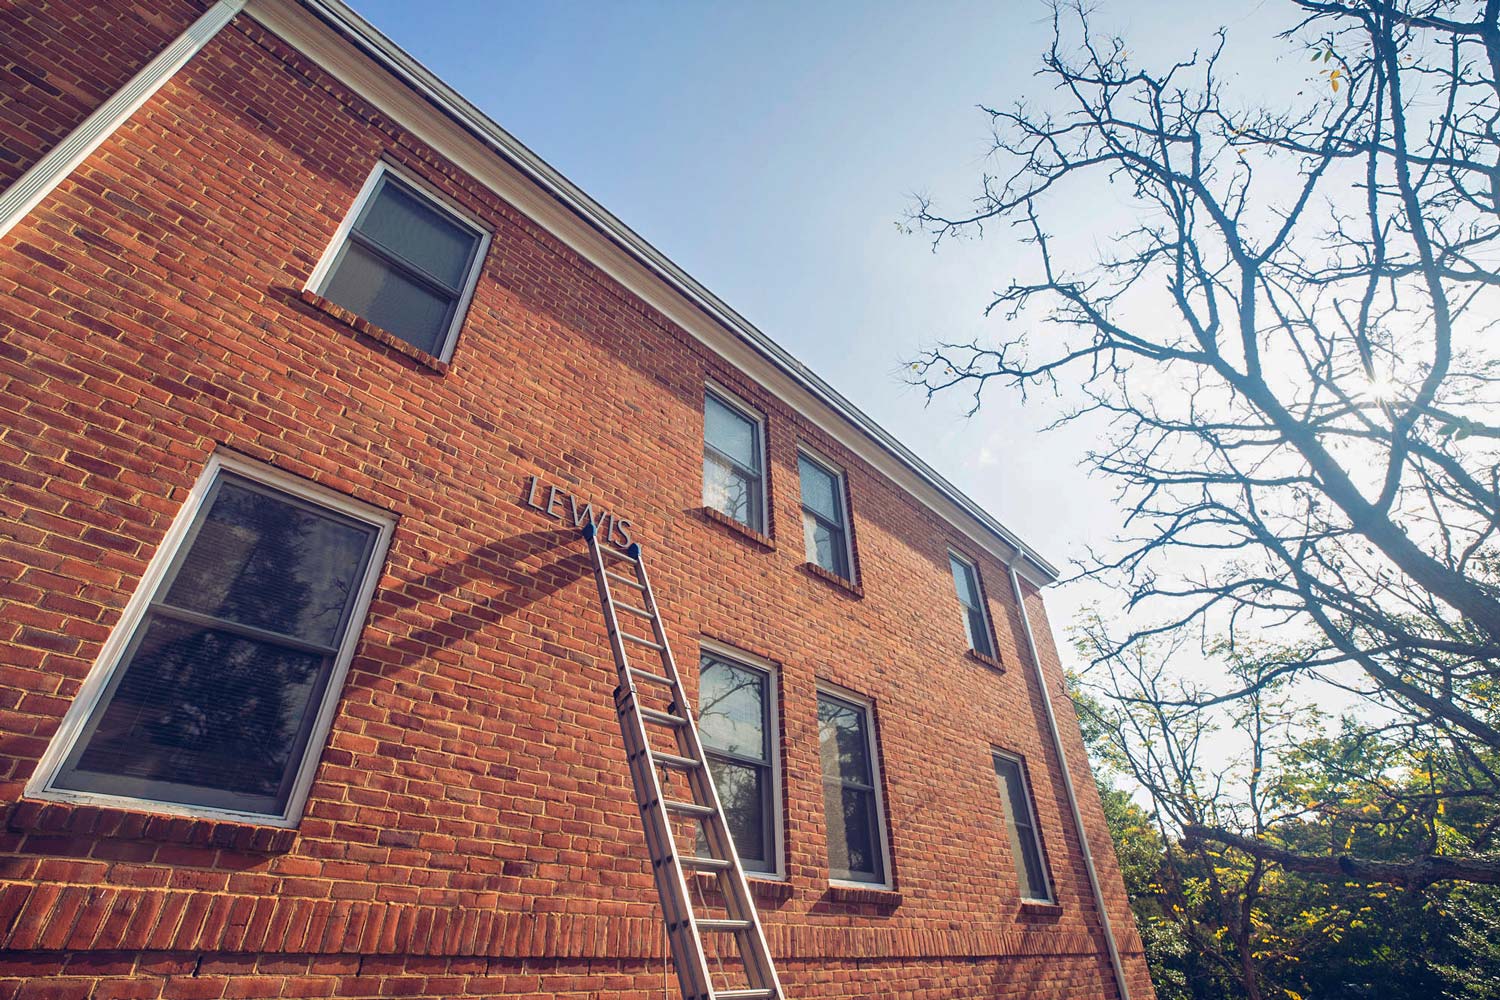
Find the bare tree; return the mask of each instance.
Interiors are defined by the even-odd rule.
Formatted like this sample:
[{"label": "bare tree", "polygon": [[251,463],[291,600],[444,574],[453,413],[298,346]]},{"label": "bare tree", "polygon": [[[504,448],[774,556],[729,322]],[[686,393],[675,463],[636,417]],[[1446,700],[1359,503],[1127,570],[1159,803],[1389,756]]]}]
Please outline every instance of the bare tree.
[{"label": "bare tree", "polygon": [[[1082,573],[1122,584],[1133,624],[1104,656],[1156,635],[1193,630],[1235,641],[1275,628],[1289,655],[1260,659],[1238,686],[1193,695],[1194,704],[1253,697],[1266,685],[1298,675],[1351,689],[1411,733],[1436,734],[1463,760],[1474,785],[1453,794],[1496,794],[1500,739],[1500,464],[1500,356],[1493,322],[1500,316],[1500,0],[1287,0],[1297,24],[1281,38],[1313,81],[1282,106],[1251,108],[1221,80],[1226,39],[1157,73],[1133,64],[1122,39],[1097,37],[1083,7],[1058,7],[1041,74],[1055,93],[1047,107],[988,108],[996,169],[967,210],[952,214],[923,199],[909,221],[939,244],[1005,223],[1020,234],[1030,269],[995,295],[987,312],[1007,325],[995,343],[942,344],[915,360],[912,377],[931,394],[971,390],[975,410],[992,382],[1028,393],[1045,388],[1064,398],[1063,420],[1096,419],[1107,430],[1091,464],[1120,487],[1129,525],[1118,549],[1097,555]],[[1058,209],[1106,190],[1127,201],[1131,220],[1113,238],[1111,254],[1083,259],[1047,222]],[[1184,816],[1196,835],[1258,851],[1256,831],[1213,826]]]}]

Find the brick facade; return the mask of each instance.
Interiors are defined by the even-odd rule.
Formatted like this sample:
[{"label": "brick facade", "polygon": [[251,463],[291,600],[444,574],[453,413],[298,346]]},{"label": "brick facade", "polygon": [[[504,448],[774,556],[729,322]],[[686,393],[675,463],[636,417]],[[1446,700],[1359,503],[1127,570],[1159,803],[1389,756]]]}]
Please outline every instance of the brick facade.
[{"label": "brick facade", "polygon": [[[523,504],[532,475],[631,518],[642,541],[678,659],[691,683],[703,636],[777,663],[786,879],[754,886],[789,997],[1113,997],[1108,959],[1004,565],[911,495],[259,23],[240,14],[0,243],[0,749],[0,997],[662,996],[664,936],[612,707],[613,664],[577,534]],[[240,454],[394,514],[398,522],[303,818],[294,830],[27,799],[26,783],[211,454]],[[450,364],[416,356],[302,289],[372,167],[384,155],[491,227],[494,238]],[[4,13],[6,73],[25,84],[0,104],[0,181],[7,184],[203,9],[184,3],[44,6]],[[819,680],[856,691],[874,702],[894,890],[829,886],[814,702]],[[764,541],[730,529],[701,511],[703,390],[713,379],[766,414],[771,507]],[[795,458],[805,442],[846,469],[859,590],[840,587],[805,570]],[[1026,596],[1134,996],[1152,995],[1039,593]],[[991,746],[1027,761],[1057,906],[1021,904],[990,764]],[[999,669],[969,657],[947,562],[949,545],[977,561],[996,633]]]}]

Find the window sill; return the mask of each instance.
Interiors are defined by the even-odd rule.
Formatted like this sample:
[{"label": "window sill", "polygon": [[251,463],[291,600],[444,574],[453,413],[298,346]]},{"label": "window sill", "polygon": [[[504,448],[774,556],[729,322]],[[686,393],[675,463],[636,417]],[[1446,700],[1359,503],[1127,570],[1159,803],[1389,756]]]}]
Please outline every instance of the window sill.
[{"label": "window sill", "polygon": [[23,799],[13,805],[6,816],[6,826],[13,832],[43,836],[72,836],[162,842],[205,848],[255,853],[283,853],[291,848],[297,836],[296,829],[229,820],[198,818],[139,812],[112,807]]},{"label": "window sill", "polygon": [[703,515],[711,522],[722,526],[732,532],[769,551],[774,551],[776,547],[773,539],[755,530],[711,507],[705,506],[699,509]]},{"label": "window sill", "polygon": [[966,652],[966,657],[985,666],[1002,673],[1006,670],[1005,666],[996,658],[979,652],[975,650],[971,649]]},{"label": "window sill", "polygon": [[1048,917],[1056,917],[1061,915],[1063,910],[1060,904],[1054,902],[1039,900],[1021,899],[1020,904],[1020,913],[1025,916]]},{"label": "window sill", "polygon": [[[790,882],[783,878],[766,874],[746,872],[746,879],[752,895],[760,899],[771,901],[778,901],[790,898],[793,893],[793,888]],[[718,878],[717,874],[703,872],[694,873],[700,887],[706,891],[717,890]]]},{"label": "window sill", "polygon": [[298,295],[302,302],[370,339],[406,356],[441,375],[447,374],[451,365],[422,350],[362,317],[305,288]]},{"label": "window sill", "polygon": [[825,898],[831,901],[839,902],[872,904],[884,908],[893,909],[901,905],[903,897],[900,892],[892,889],[877,887],[862,887],[849,884],[831,883],[825,893]]},{"label": "window sill", "polygon": [[862,599],[864,595],[863,587],[825,569],[816,563],[805,562],[799,565],[804,572],[837,588],[856,598]]}]

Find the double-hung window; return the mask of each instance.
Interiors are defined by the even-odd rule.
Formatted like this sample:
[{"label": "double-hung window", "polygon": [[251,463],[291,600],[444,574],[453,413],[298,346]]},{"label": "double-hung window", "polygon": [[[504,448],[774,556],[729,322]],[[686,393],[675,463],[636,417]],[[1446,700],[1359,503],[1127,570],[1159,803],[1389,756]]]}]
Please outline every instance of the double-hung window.
[{"label": "double-hung window", "polygon": [[427,353],[446,360],[473,291],[489,236],[485,231],[382,163],[370,178],[310,285],[317,293]]},{"label": "double-hung window", "polygon": [[977,570],[974,564],[950,551],[950,565],[958,599],[963,609],[964,626],[970,649],[979,654],[993,659],[995,653]]},{"label": "double-hung window", "polygon": [[846,510],[842,474],[803,453],[799,453],[799,472],[806,556],[808,561],[837,576],[847,580],[851,579]]},{"label": "double-hung window", "polygon": [[880,798],[871,712],[868,706],[852,699],[819,690],[818,702],[819,741],[828,845],[830,878],[840,881],[888,885],[883,808]]},{"label": "double-hung window", "polygon": [[778,827],[776,803],[774,673],[705,651],[701,663],[699,707],[700,737],[737,852],[746,871],[771,874],[778,870]]},{"label": "double-hung window", "polygon": [[231,813],[289,826],[301,807],[373,587],[391,522],[358,504],[245,463],[215,459],[167,541],[60,732],[37,778],[45,780],[42,794],[90,801],[119,800],[194,815]]},{"label": "double-hung window", "polygon": [[765,534],[764,444],[763,421],[746,407],[733,401],[726,395],[710,389],[705,394],[703,502],[706,506],[759,533]]},{"label": "double-hung window", "polygon": [[1051,902],[1052,896],[1042,856],[1041,845],[1024,767],[1019,759],[995,750],[993,760],[999,794],[1022,898],[1031,901]]}]

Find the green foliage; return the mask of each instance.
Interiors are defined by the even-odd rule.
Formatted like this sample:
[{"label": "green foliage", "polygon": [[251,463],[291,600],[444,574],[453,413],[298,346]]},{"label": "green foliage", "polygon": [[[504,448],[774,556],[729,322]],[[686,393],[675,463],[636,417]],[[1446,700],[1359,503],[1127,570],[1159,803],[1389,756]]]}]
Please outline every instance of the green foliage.
[{"label": "green foliage", "polygon": [[[1133,785],[1130,749],[1098,696],[1075,684],[1075,701],[1100,783],[1100,795],[1158,994],[1164,1000],[1223,1000],[1264,997],[1280,1000],[1500,1000],[1500,891],[1491,886],[1446,882],[1420,890],[1290,872],[1217,844],[1179,844],[1159,809],[1145,807],[1124,786]],[[1259,776],[1263,808],[1299,807],[1295,821],[1279,823],[1265,835],[1279,846],[1308,855],[1350,854],[1369,859],[1401,860],[1429,849],[1436,831],[1437,851],[1472,852],[1500,820],[1500,806],[1486,796],[1447,798],[1441,794],[1449,784],[1465,785],[1469,767],[1494,765],[1483,759],[1466,763],[1345,720],[1335,732],[1315,735],[1263,762],[1266,772]],[[1165,789],[1137,788],[1137,796],[1155,806]]]}]

